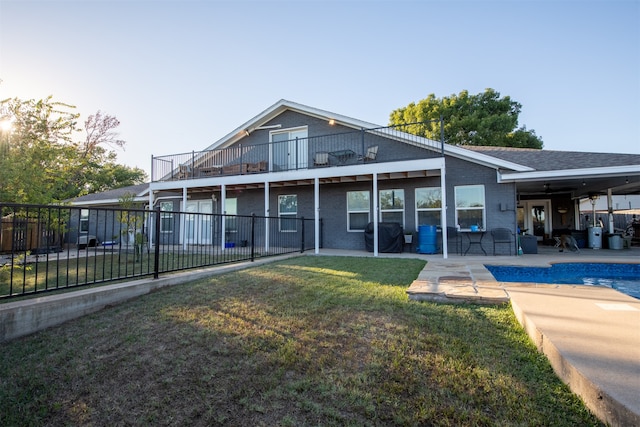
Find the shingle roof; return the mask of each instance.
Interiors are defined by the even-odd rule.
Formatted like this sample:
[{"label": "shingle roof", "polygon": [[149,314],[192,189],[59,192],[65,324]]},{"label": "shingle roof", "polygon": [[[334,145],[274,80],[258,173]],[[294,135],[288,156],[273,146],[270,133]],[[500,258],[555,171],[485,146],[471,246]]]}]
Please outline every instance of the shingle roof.
[{"label": "shingle roof", "polygon": [[462,148],[533,168],[539,171],[562,170],[588,168],[640,165],[640,154],[601,153],[545,150],[525,148],[502,147],[486,146],[462,146]]},{"label": "shingle roof", "polygon": [[94,193],[68,200],[70,203],[93,202],[112,200],[117,200],[127,194],[134,194],[137,196],[148,190],[149,184],[147,183],[119,188],[102,192]]}]

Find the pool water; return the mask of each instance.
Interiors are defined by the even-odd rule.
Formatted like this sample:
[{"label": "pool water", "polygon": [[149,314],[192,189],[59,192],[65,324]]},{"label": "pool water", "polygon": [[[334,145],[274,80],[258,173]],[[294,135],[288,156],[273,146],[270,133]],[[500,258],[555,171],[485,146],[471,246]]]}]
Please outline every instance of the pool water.
[{"label": "pool water", "polygon": [[633,297],[640,299],[640,264],[579,263],[558,263],[548,267],[501,266],[485,265],[497,281],[560,284],[577,284],[606,286],[617,290]]}]

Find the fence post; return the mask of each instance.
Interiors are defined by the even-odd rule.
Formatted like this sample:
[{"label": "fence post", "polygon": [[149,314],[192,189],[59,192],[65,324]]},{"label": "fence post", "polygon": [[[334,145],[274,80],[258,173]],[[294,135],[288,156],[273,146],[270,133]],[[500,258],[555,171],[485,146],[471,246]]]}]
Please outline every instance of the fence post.
[{"label": "fence post", "polygon": [[300,252],[303,253],[304,253],[305,247],[304,243],[305,241],[304,237],[305,235],[305,222],[304,217],[301,217],[301,224],[302,222],[301,231],[301,248]]},{"label": "fence post", "polygon": [[160,250],[160,238],[159,240],[160,234],[160,203],[155,209],[154,228],[154,236],[153,241],[155,242],[154,253],[154,272],[153,276],[155,280],[159,278],[159,272]]},{"label": "fence post", "polygon": [[252,262],[254,261],[255,257],[255,222],[256,216],[254,212],[251,217],[251,254],[250,258]]}]

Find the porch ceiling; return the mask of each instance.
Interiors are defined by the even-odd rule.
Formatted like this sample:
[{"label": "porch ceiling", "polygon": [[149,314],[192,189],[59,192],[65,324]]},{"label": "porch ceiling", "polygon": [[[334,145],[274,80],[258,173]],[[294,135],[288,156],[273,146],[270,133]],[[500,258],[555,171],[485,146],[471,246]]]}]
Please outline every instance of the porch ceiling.
[{"label": "porch ceiling", "polygon": [[549,197],[554,195],[565,194],[570,195],[572,199],[583,199],[594,193],[602,195],[606,195],[610,188],[613,195],[627,195],[640,194],[640,171],[636,175],[600,177],[570,177],[534,180],[516,183],[518,193],[522,196],[545,196]]},{"label": "porch ceiling", "polygon": [[[378,181],[412,178],[418,178],[440,176],[439,170],[421,170],[417,171],[377,173]],[[373,174],[355,174],[357,175],[336,176],[319,178],[320,184],[334,184],[363,182],[371,182],[373,179]],[[293,179],[269,182],[270,188],[305,186],[310,186],[314,184],[314,178],[307,179]],[[226,189],[231,190],[264,189],[265,182],[253,182],[250,183],[227,184]],[[211,193],[212,188],[219,188],[219,185],[201,186],[189,187],[189,193]]]}]

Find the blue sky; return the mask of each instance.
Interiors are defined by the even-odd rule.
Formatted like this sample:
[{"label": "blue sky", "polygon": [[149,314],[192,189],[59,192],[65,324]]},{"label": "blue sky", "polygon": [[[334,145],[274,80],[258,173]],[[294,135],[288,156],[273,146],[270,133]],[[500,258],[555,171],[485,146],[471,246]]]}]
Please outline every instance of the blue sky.
[{"label": "blue sky", "polygon": [[60,1],[0,0],[0,98],[42,99],[47,96],[76,106],[82,121],[99,109],[120,119],[119,137],[127,141],[126,150],[117,154],[120,162],[150,171],[151,155],[164,155],[203,149],[282,98],[385,126],[392,111],[433,94],[439,98],[467,90],[474,95],[490,87],[522,104],[520,122],[543,139],[545,149],[580,151],[640,153],[640,1],[508,1],[302,1]]}]

